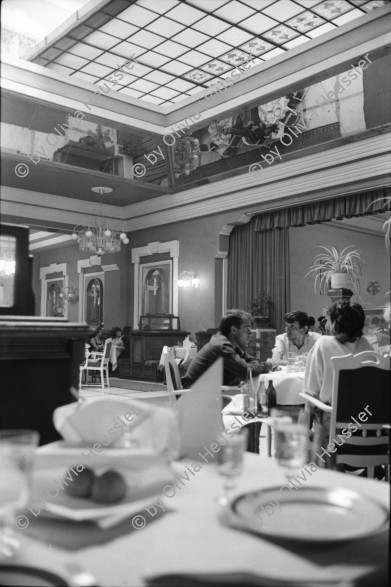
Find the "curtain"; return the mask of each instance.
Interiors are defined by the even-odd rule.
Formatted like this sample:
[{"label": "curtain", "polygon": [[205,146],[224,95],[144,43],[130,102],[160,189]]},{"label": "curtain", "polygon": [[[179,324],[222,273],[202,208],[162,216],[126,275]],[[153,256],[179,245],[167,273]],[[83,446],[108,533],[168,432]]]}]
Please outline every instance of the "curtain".
[{"label": "curtain", "polygon": [[375,214],[380,212],[384,212],[384,200],[375,202],[381,198],[390,197],[391,191],[389,187],[385,187],[369,192],[365,192],[328,200],[321,201],[310,204],[295,206],[258,215],[255,225],[255,231],[271,230],[277,228],[286,228],[290,226],[301,226],[329,221],[333,219],[351,218],[351,217]]},{"label": "curtain", "polygon": [[248,311],[250,307],[250,302],[262,289],[274,298],[271,310],[271,325],[279,332],[284,331],[284,314],[289,310],[290,298],[289,230],[286,228],[256,232],[255,227],[258,218],[254,218],[246,225],[235,227],[230,236],[230,249],[228,257],[228,287],[227,300],[228,308],[238,308]]},{"label": "curtain", "polygon": [[228,308],[238,308],[249,311],[251,301],[262,289],[274,298],[271,312],[272,325],[279,332],[284,332],[284,314],[290,310],[290,273],[289,226],[301,226],[329,221],[333,219],[339,219],[374,214],[384,211],[384,198],[390,198],[390,187],[375,190],[298,206],[261,214],[255,217],[246,225],[235,227],[230,236],[230,249],[228,257],[228,287],[227,300]]}]

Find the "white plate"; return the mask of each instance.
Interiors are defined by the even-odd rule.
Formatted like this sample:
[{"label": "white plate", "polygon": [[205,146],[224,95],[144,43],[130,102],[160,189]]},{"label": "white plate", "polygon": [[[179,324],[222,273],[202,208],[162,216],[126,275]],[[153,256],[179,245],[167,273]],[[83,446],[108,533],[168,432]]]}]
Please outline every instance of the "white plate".
[{"label": "white plate", "polygon": [[[103,454],[80,458],[80,448],[65,448],[61,450],[53,451],[49,453],[38,452],[34,465],[33,486],[33,493],[30,506],[41,513],[62,517],[77,521],[92,520],[97,520],[108,516],[112,517],[135,513],[143,508],[157,498],[162,491],[163,487],[174,479],[175,475],[170,465],[161,455],[157,455],[155,451],[131,449],[109,449]],[[78,498],[65,493],[65,487],[70,485],[77,476],[77,466],[81,472],[80,465],[93,469],[96,474],[100,474],[105,470],[114,469],[123,475],[127,484],[127,495],[120,501],[112,504],[98,503],[89,498]],[[73,471],[64,476],[72,467]],[[53,459],[57,460],[55,465]]]},{"label": "white plate", "polygon": [[335,542],[356,539],[376,533],[384,529],[389,519],[389,513],[384,506],[376,501],[351,490],[343,488],[330,488],[306,487],[281,494],[279,486],[244,494],[234,499],[230,505],[230,522],[235,526],[265,536],[301,541],[320,542]]}]

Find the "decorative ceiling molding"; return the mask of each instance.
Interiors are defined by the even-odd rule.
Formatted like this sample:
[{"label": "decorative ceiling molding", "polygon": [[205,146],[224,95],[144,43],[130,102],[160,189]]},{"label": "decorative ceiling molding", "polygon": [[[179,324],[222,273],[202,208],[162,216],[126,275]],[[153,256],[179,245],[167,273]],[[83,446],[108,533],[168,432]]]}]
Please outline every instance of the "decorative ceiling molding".
[{"label": "decorative ceiling molding", "polygon": [[[345,145],[330,150],[304,156],[290,161],[286,161],[262,170],[241,175],[177,193],[164,195],[153,201],[153,213],[164,213],[175,208],[185,206],[189,210],[189,205],[201,203],[205,211],[205,215],[225,209],[225,201],[229,199],[229,193],[241,193],[240,202],[236,201],[235,208],[243,208],[247,203],[242,199],[243,193],[249,193],[248,189],[255,188],[259,195],[259,188],[268,189],[270,184],[275,183],[312,173],[316,171],[371,158],[390,151],[390,133]],[[143,202],[130,205],[122,210],[126,219],[132,219],[127,226],[127,230],[135,230],[131,224],[132,220],[151,213],[151,206],[149,202]],[[218,201],[220,208],[216,210],[214,203],[206,201],[219,196],[226,196]],[[384,175],[390,167],[385,166],[383,171]],[[303,180],[304,188],[307,181]],[[254,202],[249,200],[248,205]],[[310,154],[311,149],[307,149]]]},{"label": "decorative ceiling molding", "polygon": [[[164,195],[156,199],[120,208],[104,204],[103,212],[106,217],[123,221],[127,232],[140,230],[218,213],[248,207],[247,214],[264,210],[298,204],[369,189],[389,185],[389,169],[390,133],[332,149],[275,165],[270,168],[206,185],[179,193]],[[36,219],[50,223],[59,222],[59,209],[64,215],[63,223],[70,226],[89,222],[91,203],[72,200],[72,210],[69,210],[69,199],[12,188],[4,187],[2,193],[2,214],[22,219]]]},{"label": "decorative ceiling molding", "polygon": [[[156,212],[130,220],[126,224],[127,232],[163,225],[218,213],[222,211],[231,210],[250,206],[258,208],[259,204],[267,203],[268,209],[277,209],[279,200],[290,199],[291,205],[312,202],[329,197],[334,194],[345,195],[352,192],[363,191],[363,182],[372,178],[371,187],[386,186],[390,184],[387,168],[389,164],[389,155],[384,155],[371,160],[357,162],[335,168],[330,174],[330,169],[316,172],[271,185],[249,189],[210,200],[206,202],[201,201],[177,208]],[[320,191],[328,188],[328,194],[321,197]]]},{"label": "decorative ceiling molding", "polygon": [[247,224],[251,219],[254,214],[252,213],[244,213],[246,214],[241,214],[239,218],[228,223],[224,225],[222,229],[220,231],[220,235],[229,236],[231,233],[234,227],[238,225]]}]

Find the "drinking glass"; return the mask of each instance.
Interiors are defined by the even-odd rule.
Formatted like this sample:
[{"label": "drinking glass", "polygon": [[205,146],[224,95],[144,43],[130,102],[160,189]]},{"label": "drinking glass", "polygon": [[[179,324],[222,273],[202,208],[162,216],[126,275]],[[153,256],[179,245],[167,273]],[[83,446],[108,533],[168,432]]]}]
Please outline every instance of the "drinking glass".
[{"label": "drinking glass", "polygon": [[1,473],[0,482],[0,558],[12,555],[19,546],[19,541],[13,530],[14,520],[16,512],[28,505],[31,492],[33,458],[39,439],[39,433],[32,430],[17,430],[0,430],[0,469]]},{"label": "drinking glass", "polygon": [[308,446],[309,428],[308,417],[304,410],[296,408],[286,409],[273,408],[271,411],[271,423],[274,433],[274,455],[277,460],[279,465],[284,468],[285,474],[288,480],[296,475],[308,461]]},{"label": "drinking glass", "polygon": [[286,372],[290,372],[294,371],[294,365],[296,361],[298,354],[297,352],[291,352],[291,351],[287,353],[287,363]]},{"label": "drinking glass", "polygon": [[241,474],[243,466],[243,459],[247,444],[248,430],[244,427],[239,431],[230,437],[226,436],[226,444],[221,446],[222,447],[218,454],[218,468],[219,474],[223,477],[224,481],[223,487],[224,489],[224,495],[219,498],[220,505],[227,505],[231,495],[237,484],[237,477]]}]

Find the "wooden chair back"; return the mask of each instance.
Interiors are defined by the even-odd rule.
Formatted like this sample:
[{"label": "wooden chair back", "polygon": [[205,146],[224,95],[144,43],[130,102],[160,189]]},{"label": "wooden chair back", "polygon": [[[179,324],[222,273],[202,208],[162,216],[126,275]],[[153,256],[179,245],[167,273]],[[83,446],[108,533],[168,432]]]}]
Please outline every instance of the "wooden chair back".
[{"label": "wooden chair back", "polygon": [[178,365],[176,362],[173,350],[166,346],[163,348],[164,366],[166,379],[167,389],[169,391],[176,391],[182,389],[181,379]]},{"label": "wooden chair back", "polygon": [[356,467],[367,467],[369,476],[374,466],[389,464],[389,432],[388,428],[390,419],[391,358],[382,356],[374,351],[365,351],[358,354],[332,358],[334,369],[332,404],[333,408],[331,413],[330,428],[330,443],[336,442],[336,463],[341,463]]}]

